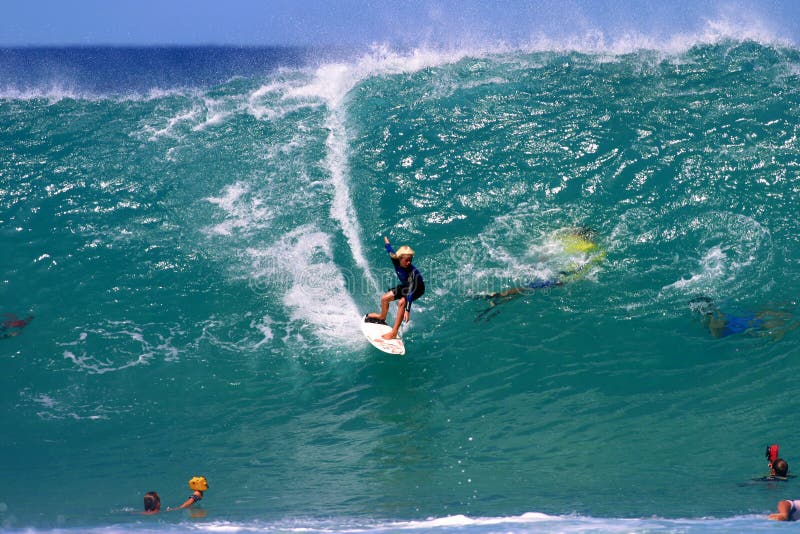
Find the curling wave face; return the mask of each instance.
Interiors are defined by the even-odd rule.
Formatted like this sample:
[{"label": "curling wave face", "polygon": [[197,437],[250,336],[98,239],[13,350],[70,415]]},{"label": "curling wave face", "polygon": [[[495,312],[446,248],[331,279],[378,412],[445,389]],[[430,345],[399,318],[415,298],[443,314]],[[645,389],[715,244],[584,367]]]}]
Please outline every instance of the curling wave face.
[{"label": "curling wave face", "polygon": [[[0,94],[0,210],[4,223],[3,312],[37,317],[20,335],[0,341],[3,423],[10,440],[0,441],[9,495],[0,511],[4,527],[125,524],[119,513],[156,485],[164,500],[194,471],[205,473],[213,489],[202,502],[216,518],[256,522],[264,517],[375,517],[401,521],[450,516],[517,517],[526,512],[601,517],[738,517],[773,509],[774,497],[735,486],[763,469],[758,455],[766,439],[800,451],[791,433],[772,424],[794,404],[792,379],[799,371],[793,331],[781,339],[709,335],[688,302],[702,294],[733,314],[768,307],[794,316],[800,252],[796,231],[800,52],[790,46],[720,39],[670,51],[538,49],[396,54],[381,49],[359,59],[314,64],[288,61],[232,72],[194,73],[187,83],[159,78],[133,50],[116,66],[139,73],[139,87],[84,87],[78,82],[5,81]],[[384,360],[359,339],[357,320],[395,280],[382,247],[382,235],[412,246],[427,287],[404,338],[409,352],[405,360]],[[474,295],[552,276],[604,254],[578,281],[509,302],[494,320],[476,325]],[[592,227],[599,250],[559,232],[582,225]],[[176,453],[193,463],[167,461],[155,474],[137,459]],[[57,468],[72,490],[41,483]],[[697,465],[721,465],[698,484]]]}]

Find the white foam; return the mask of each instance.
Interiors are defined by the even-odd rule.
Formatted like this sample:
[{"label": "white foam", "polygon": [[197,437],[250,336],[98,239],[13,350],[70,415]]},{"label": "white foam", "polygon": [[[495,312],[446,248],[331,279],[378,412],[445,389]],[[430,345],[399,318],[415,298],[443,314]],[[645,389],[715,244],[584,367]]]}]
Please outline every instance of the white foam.
[{"label": "white foam", "polygon": [[282,295],[283,302],[290,311],[291,320],[297,324],[299,337],[308,342],[303,333],[308,328],[318,340],[328,342],[332,339],[336,345],[348,345],[360,340],[358,321],[358,309],[349,292],[348,283],[353,278],[342,273],[331,258],[331,236],[310,225],[304,225],[282,236],[276,243],[264,250],[248,249],[249,253],[253,259],[256,276],[263,277],[270,286],[270,291]]},{"label": "white foam", "polygon": [[[291,82],[271,82],[252,93],[246,106],[254,116],[272,118],[281,116],[282,110],[260,106],[259,99],[271,93],[282,93],[285,99],[323,101],[332,109],[338,108],[350,90],[361,80],[369,76],[413,72],[429,67],[455,62],[465,57],[481,57],[519,52],[579,52],[612,56],[647,50],[679,55],[693,47],[729,41],[736,42],[753,41],[768,45],[796,47],[794,40],[786,36],[785,20],[769,20],[772,15],[768,9],[756,10],[757,2],[748,7],[720,4],[711,7],[715,10],[704,16],[694,16],[692,21],[680,27],[668,20],[653,25],[652,31],[635,28],[613,30],[587,19],[580,8],[566,3],[559,16],[571,24],[545,27],[546,21],[532,21],[539,27],[532,27],[525,38],[505,39],[502,28],[491,28],[492,37],[476,37],[460,30],[458,44],[425,44],[426,40],[418,39],[417,48],[405,53],[392,51],[389,45],[372,45],[371,50],[350,62],[333,62],[317,67],[311,82],[292,86]],[[197,93],[197,89],[181,87],[163,89],[158,87],[151,88],[142,94],[98,94],[71,86],[69,81],[55,80],[41,83],[38,87],[20,88],[10,85],[0,88],[0,98],[27,100],[32,99],[45,99],[55,102],[65,99],[88,100],[153,100],[176,94]],[[195,127],[201,129],[224,121],[233,112],[212,109],[204,122]],[[296,73],[296,69],[278,69],[279,74],[285,71]]]},{"label": "white foam", "polygon": [[320,102],[290,102],[284,101],[284,96],[293,86],[287,82],[282,84],[272,82],[253,91],[247,98],[247,111],[257,119],[262,120],[275,121],[283,119],[287,114],[308,108],[314,109],[324,105]]},{"label": "white foam", "polygon": [[176,137],[174,131],[177,126],[185,122],[196,121],[200,111],[197,107],[192,107],[192,108],[168,119],[166,124],[162,129],[157,129],[151,126],[145,126],[145,131],[150,134],[148,141],[155,141],[162,137]]},{"label": "white foam", "polygon": [[[528,512],[517,516],[483,517],[472,518],[464,515],[457,515],[418,521],[397,522],[373,526],[369,529],[357,529],[362,531],[392,529],[426,532],[433,529],[447,532],[453,529],[482,532],[484,527],[494,527],[491,531],[514,532],[615,532],[624,533],[645,531],[650,532],[689,532],[693,531],[712,532],[750,531],[764,523],[764,516],[740,516],[723,519],[700,518],[688,519],[663,519],[656,516],[645,518],[608,518],[567,515],[556,516],[535,512]],[[356,528],[345,531],[356,532]]]},{"label": "white foam", "polygon": [[[44,393],[35,394],[26,389],[21,392],[22,399],[36,407],[36,414],[39,418],[47,420],[72,419],[77,420],[95,420],[108,419],[107,411],[102,404],[96,407],[88,407],[61,401],[50,394]],[[68,397],[74,396],[70,390],[63,394]]]},{"label": "white foam", "polygon": [[415,49],[408,53],[401,53],[390,50],[387,46],[374,46],[369,53],[363,55],[348,63],[330,63],[318,67],[308,83],[287,89],[284,95],[285,99],[313,100],[322,99],[331,110],[336,109],[340,107],[346,96],[359,82],[369,77],[416,72],[425,68],[452,63],[474,53],[473,49],[450,52],[421,48]]},{"label": "white foam", "polygon": [[[771,237],[769,231],[754,219],[743,215],[726,212],[714,212],[688,221],[688,228],[702,233],[700,245],[706,249],[701,258],[695,260],[697,265],[691,268],[691,274],[663,287],[661,291],[679,290],[683,293],[688,292],[700,292],[712,296],[725,290],[729,291],[745,282],[746,271],[763,269],[771,261],[762,259],[771,256]],[[749,279],[758,278],[754,273]],[[762,258],[758,263],[756,258]]]},{"label": "white foam", "polygon": [[498,517],[480,517],[472,518],[461,514],[457,515],[429,519],[422,521],[411,521],[404,523],[396,523],[391,525],[398,528],[415,529],[450,527],[479,526],[506,524],[512,523],[513,524],[536,523],[546,521],[557,521],[562,519],[558,517],[536,512],[529,512],[518,516]]},{"label": "white foam", "polygon": [[196,132],[204,130],[208,127],[218,125],[225,121],[228,117],[233,116],[238,109],[228,109],[232,103],[225,99],[216,100],[209,98],[204,98],[206,112],[204,121],[196,125],[191,129]]},{"label": "white foam", "polygon": [[266,344],[270,343],[274,338],[274,334],[271,327],[272,321],[270,317],[266,316],[251,322],[250,326],[260,332],[262,339],[255,343],[252,348],[255,350]]},{"label": "white foam", "polygon": [[145,94],[139,94],[132,92],[122,93],[99,93],[77,88],[62,82],[46,82],[39,86],[21,89],[12,85],[0,86],[0,99],[23,100],[46,100],[51,104],[57,103],[63,100],[80,100],[92,102],[97,102],[109,100],[120,102],[135,102],[161,99],[169,96],[178,95],[196,94],[198,90],[188,90],[184,88],[174,88],[170,89],[152,88]]},{"label": "white foam", "polygon": [[347,161],[348,143],[341,113],[335,110],[328,118],[326,125],[330,131],[326,141],[327,151],[325,161],[326,166],[329,171],[334,189],[334,193],[330,209],[331,217],[338,222],[350,246],[352,255],[357,265],[365,271],[366,275],[376,290],[378,286],[372,274],[365,256],[361,239],[361,229],[352,200],[348,184],[349,166]]},{"label": "white foam", "polygon": [[[345,111],[342,106],[347,94],[363,79],[372,76],[416,71],[426,67],[454,61],[458,56],[447,54],[417,50],[407,55],[398,54],[377,46],[372,52],[361,57],[352,63],[330,63],[318,68],[309,82],[303,85],[288,88],[284,94],[284,99],[297,100],[323,100],[328,110],[325,125],[329,132],[326,141],[325,167],[328,171],[334,190],[330,211],[331,216],[339,225],[347,241],[356,265],[361,268],[375,291],[379,291],[378,285],[365,256],[361,239],[362,232],[352,200],[349,184],[349,141],[347,132]],[[275,90],[274,86],[268,89]]]},{"label": "white foam", "polygon": [[226,212],[227,217],[224,221],[211,227],[208,232],[212,234],[230,236],[236,231],[244,230],[248,232],[261,229],[267,226],[273,218],[273,212],[259,196],[250,194],[250,186],[241,182],[237,182],[226,187],[222,196],[218,197],[207,197],[206,200]]},{"label": "white foam", "polygon": [[355,85],[360,78],[357,70],[342,64],[334,64],[321,67],[310,84],[290,91],[286,97],[303,98],[312,96],[319,97],[326,101],[329,111],[325,124],[329,132],[326,142],[325,166],[329,173],[334,190],[330,211],[332,218],[338,222],[349,244],[354,260],[377,289],[377,284],[374,279],[363,251],[361,239],[361,230],[352,200],[349,185],[348,144],[344,113],[339,106],[346,93]]},{"label": "white foam", "polygon": [[[763,515],[736,516],[727,518],[704,518],[666,519],[655,516],[644,518],[608,518],[572,515],[555,516],[536,512],[528,512],[517,516],[481,517],[472,518],[464,515],[458,515],[411,521],[374,521],[336,517],[323,519],[287,518],[273,522],[212,520],[201,522],[183,522],[172,525],[162,524],[157,528],[160,533],[183,533],[188,531],[221,533],[236,532],[291,532],[311,534],[354,533],[421,532],[460,532],[465,533],[502,532],[531,533],[548,532],[575,533],[598,532],[628,533],[635,532],[746,532],[770,529]],[[90,528],[83,527],[79,531],[100,534],[130,532],[132,528],[113,525]],[[79,530],[59,529],[58,532],[77,532]]]},{"label": "white foam", "polygon": [[699,272],[693,274],[688,278],[682,278],[675,282],[664,287],[663,289],[696,290],[702,289],[707,290],[713,287],[715,281],[728,276],[729,269],[727,256],[720,246],[715,246],[707,250],[700,262],[700,267]]},{"label": "white foam", "polygon": [[542,33],[533,34],[526,44],[519,47],[524,50],[539,52],[546,51],[560,52],[575,51],[586,53],[618,55],[627,54],[643,50],[649,50],[673,54],[679,54],[696,46],[717,44],[726,41],[743,41],[750,40],[766,44],[782,46],[792,46],[791,40],[781,36],[756,14],[727,12],[702,19],[702,25],[694,29],[689,29],[668,34],[655,35],[636,30],[630,30],[617,33],[611,33],[587,24],[583,31],[560,36],[555,36]]},{"label": "white foam", "polygon": [[[497,217],[490,226],[478,235],[479,245],[456,243],[449,252],[449,259],[460,265],[459,269],[468,274],[469,287],[459,284],[459,288],[471,294],[493,292],[528,284],[532,282],[557,279],[561,271],[574,271],[592,263],[597,263],[596,267],[586,270],[586,277],[601,269],[598,255],[603,252],[598,249],[584,251],[568,249],[564,236],[571,228],[561,228],[545,233],[533,228],[546,226],[540,219],[541,211],[537,208],[527,213],[529,208],[524,207],[516,213]],[[488,260],[480,269],[476,270],[470,259],[478,254]]]},{"label": "white foam", "polygon": [[69,351],[65,350],[63,355],[65,359],[71,360],[77,367],[91,374],[103,374],[109,372],[119,371],[131,367],[144,364],[152,358],[153,354],[148,352],[140,354],[133,359],[121,365],[115,365],[107,361],[99,360],[93,356],[84,353],[79,356]]},{"label": "white foam", "polygon": [[224,196],[220,197],[208,197],[206,200],[218,206],[227,212],[231,212],[234,211],[236,203],[249,189],[247,185],[238,182],[226,187]]},{"label": "white foam", "polygon": [[[165,361],[175,361],[181,351],[172,344],[172,334],[167,338],[157,332],[147,336],[144,328],[127,321],[106,321],[103,325],[86,329],[80,333],[77,341],[58,343],[62,346],[71,348],[64,350],[63,357],[79,369],[90,374],[103,374],[122,370],[142,365],[146,365],[158,355],[162,355]],[[107,348],[110,341],[112,349]],[[99,347],[94,344],[99,343]]]}]

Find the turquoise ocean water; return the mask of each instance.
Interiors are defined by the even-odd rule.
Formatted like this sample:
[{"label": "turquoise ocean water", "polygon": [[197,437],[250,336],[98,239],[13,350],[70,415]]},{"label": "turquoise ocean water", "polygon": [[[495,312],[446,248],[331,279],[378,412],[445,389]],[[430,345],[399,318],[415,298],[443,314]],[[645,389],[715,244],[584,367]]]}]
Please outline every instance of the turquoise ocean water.
[{"label": "turquoise ocean water", "polygon": [[[335,55],[288,49],[0,49],[0,304],[0,312],[35,317],[17,336],[0,339],[0,526],[7,531],[586,532],[759,531],[781,526],[763,519],[780,498],[800,497],[800,482],[751,483],[765,472],[764,446],[777,442],[790,465],[800,467],[797,311],[800,203],[800,51],[792,45],[722,38],[672,49],[584,50],[567,47],[398,52],[385,49]],[[401,358],[380,354],[359,335],[358,315],[376,309],[380,293],[395,282],[381,240],[412,246],[428,287],[404,333],[408,354]],[[578,225],[592,227],[605,254],[580,280],[504,302],[476,321],[487,302],[478,296],[553,275],[588,258],[559,244],[558,230]],[[782,320],[763,331],[713,338],[688,302],[702,295],[731,315],[770,311]],[[210,486],[198,512],[139,516],[144,492],[158,490],[165,507],[182,503],[194,475],[206,475]]]}]

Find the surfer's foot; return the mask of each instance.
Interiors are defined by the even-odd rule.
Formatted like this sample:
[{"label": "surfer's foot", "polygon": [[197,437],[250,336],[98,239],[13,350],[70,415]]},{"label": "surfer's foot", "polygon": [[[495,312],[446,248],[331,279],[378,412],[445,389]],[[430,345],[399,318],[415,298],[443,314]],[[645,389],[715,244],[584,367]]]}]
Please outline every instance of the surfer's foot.
[{"label": "surfer's foot", "polygon": [[384,339],[388,340],[395,339],[397,335],[397,333],[395,332],[390,332],[380,336]]},{"label": "surfer's foot", "polygon": [[385,321],[385,315],[383,318],[380,314],[376,313],[368,313],[366,318],[377,319],[381,321]]}]

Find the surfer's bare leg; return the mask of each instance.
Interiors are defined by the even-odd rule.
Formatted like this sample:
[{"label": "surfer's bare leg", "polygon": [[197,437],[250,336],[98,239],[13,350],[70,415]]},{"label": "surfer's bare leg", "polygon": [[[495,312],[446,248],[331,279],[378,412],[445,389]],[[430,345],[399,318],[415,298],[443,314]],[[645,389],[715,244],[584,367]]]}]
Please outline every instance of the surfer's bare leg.
[{"label": "surfer's bare leg", "polygon": [[387,316],[390,303],[394,300],[394,293],[391,291],[389,291],[381,297],[381,310],[380,314],[373,313],[369,313],[367,317],[378,319],[384,322]]},{"label": "surfer's bare leg", "polygon": [[392,339],[396,338],[405,315],[406,303],[406,298],[402,297],[398,302],[398,307],[396,320],[392,330],[388,333],[381,336],[385,339]]}]

